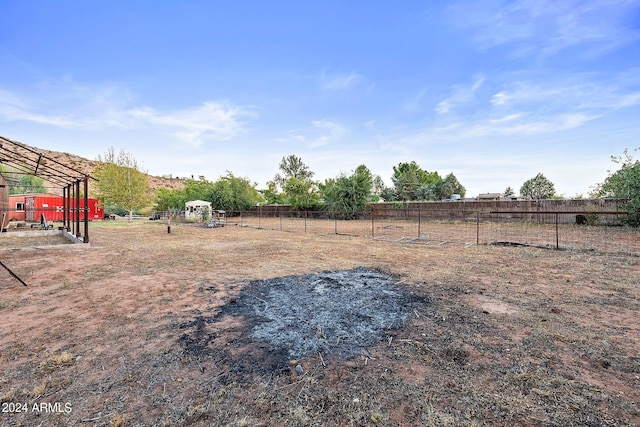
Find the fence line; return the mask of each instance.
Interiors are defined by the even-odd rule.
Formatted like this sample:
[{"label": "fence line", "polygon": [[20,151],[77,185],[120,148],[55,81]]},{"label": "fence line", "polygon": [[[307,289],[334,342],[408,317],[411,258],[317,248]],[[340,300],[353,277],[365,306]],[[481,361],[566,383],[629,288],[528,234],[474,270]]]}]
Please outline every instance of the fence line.
[{"label": "fence line", "polygon": [[585,212],[547,211],[489,212],[465,212],[452,219],[442,212],[421,209],[382,215],[367,212],[358,219],[345,220],[329,212],[297,212],[293,215],[280,212],[270,212],[266,214],[256,211],[234,212],[227,219],[227,224],[287,232],[364,236],[374,239],[428,245],[443,245],[460,244],[465,246],[489,244],[534,246],[557,249],[580,250],[640,255],[640,229],[623,226],[625,212],[595,211]]}]

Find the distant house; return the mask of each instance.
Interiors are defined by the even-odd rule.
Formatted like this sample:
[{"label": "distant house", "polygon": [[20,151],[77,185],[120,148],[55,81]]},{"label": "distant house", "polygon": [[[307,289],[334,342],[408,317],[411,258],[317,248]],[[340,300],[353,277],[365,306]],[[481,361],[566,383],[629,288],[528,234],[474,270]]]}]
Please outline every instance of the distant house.
[{"label": "distant house", "polygon": [[477,200],[482,201],[489,201],[500,200],[503,194],[499,193],[482,193],[477,196]]},{"label": "distant house", "polygon": [[186,202],[185,207],[185,219],[190,220],[204,221],[204,214],[206,210],[207,215],[211,215],[212,209],[212,203],[207,201],[199,200],[192,201]]}]

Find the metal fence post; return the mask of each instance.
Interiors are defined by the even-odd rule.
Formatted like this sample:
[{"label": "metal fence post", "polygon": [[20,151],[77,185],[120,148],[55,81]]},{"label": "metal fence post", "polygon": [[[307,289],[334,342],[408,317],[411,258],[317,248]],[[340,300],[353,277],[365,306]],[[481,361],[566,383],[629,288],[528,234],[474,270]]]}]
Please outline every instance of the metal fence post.
[{"label": "metal fence post", "polygon": [[479,226],[480,222],[479,220],[480,216],[480,212],[477,212],[476,215],[476,245],[479,245]]},{"label": "metal fence post", "polygon": [[307,229],[307,219],[308,211],[305,211],[304,222],[304,232],[306,235]]},{"label": "metal fence post", "polygon": [[373,239],[375,236],[375,222],[374,218],[375,214],[374,209],[371,209],[371,235]]},{"label": "metal fence post", "polygon": [[280,227],[280,231],[282,231],[282,215],[283,214],[279,213],[279,219]]},{"label": "metal fence post", "polygon": [[558,236],[558,212],[556,212],[556,249],[560,249],[560,240]]},{"label": "metal fence post", "polygon": [[421,211],[419,208],[418,213],[418,233],[417,238],[420,239],[421,235]]}]

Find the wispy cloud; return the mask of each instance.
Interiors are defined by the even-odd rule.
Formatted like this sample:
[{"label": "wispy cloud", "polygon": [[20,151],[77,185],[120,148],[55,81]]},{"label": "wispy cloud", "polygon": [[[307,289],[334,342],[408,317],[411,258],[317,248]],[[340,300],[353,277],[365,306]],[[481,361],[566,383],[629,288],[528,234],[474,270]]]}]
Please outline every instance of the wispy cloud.
[{"label": "wispy cloud", "polygon": [[[414,142],[422,143],[453,140],[457,138],[475,138],[494,135],[530,136],[578,128],[590,122],[605,116],[615,114],[617,110],[640,106],[640,73],[625,72],[616,74],[587,72],[565,75],[532,73],[528,79],[520,79],[523,73],[496,75],[489,78],[477,77],[472,84],[454,86],[450,96],[437,104],[435,118],[409,139]],[[497,86],[503,80],[502,87]]]},{"label": "wispy cloud", "polygon": [[243,117],[254,116],[241,108],[221,102],[208,101],[197,107],[187,109],[164,112],[150,108],[134,109],[129,112],[132,117],[138,120],[140,124],[148,124],[165,131],[173,133],[181,140],[196,146],[200,145],[207,140],[216,140],[223,141],[231,139],[242,132],[244,126]]},{"label": "wispy cloud", "polygon": [[423,88],[410,98],[405,101],[402,106],[402,109],[407,112],[420,112],[424,110],[424,106],[423,104],[425,96],[428,92],[428,88]]},{"label": "wispy cloud", "polygon": [[163,133],[192,146],[199,146],[210,140],[228,140],[243,132],[247,121],[258,116],[249,108],[234,105],[226,101],[207,101],[189,108],[163,111],[147,106],[135,106],[132,95],[125,89],[112,85],[106,85],[93,87],[64,80],[56,83],[46,82],[32,94],[26,95],[0,88],[0,120],[11,122],[28,122],[41,125],[70,130],[92,129],[96,130],[110,128],[141,129]]},{"label": "wispy cloud", "polygon": [[566,113],[542,116],[536,116],[532,114],[517,113],[494,118],[468,119],[447,123],[446,125],[429,127],[415,132],[384,137],[386,140],[395,141],[395,144],[424,145],[452,142],[461,142],[494,136],[505,136],[524,137],[574,129],[600,117],[599,115],[582,113]]},{"label": "wispy cloud", "polygon": [[340,91],[349,89],[360,83],[364,79],[361,75],[354,71],[348,73],[334,72],[325,69],[321,72],[319,80],[321,88],[324,90],[333,91]]},{"label": "wispy cloud", "polygon": [[505,84],[503,88],[491,96],[490,103],[497,108],[524,108],[528,109],[544,107],[545,110],[584,111],[593,111],[604,112],[608,110],[634,106],[640,104],[640,77],[626,77],[627,73],[615,75],[600,75],[593,73],[582,73],[569,76],[542,76],[535,79],[515,81]]},{"label": "wispy cloud", "polygon": [[541,0],[530,0],[510,1],[478,1],[471,6],[467,3],[459,3],[449,8],[448,15],[450,24],[459,30],[471,33],[471,39],[479,49],[484,50],[503,45],[509,45],[514,56],[530,55],[543,56],[554,56],[569,48],[579,46],[583,49],[583,56],[596,56],[636,42],[640,39],[640,30],[629,23],[629,17],[638,12],[639,6],[636,1],[620,0],[563,1]]},{"label": "wispy cloud", "polygon": [[475,92],[481,87],[485,80],[486,79],[481,76],[476,77],[471,85],[455,85],[452,90],[452,94],[447,98],[439,102],[434,110],[440,114],[445,114],[450,112],[454,109],[470,103],[475,100]]},{"label": "wispy cloud", "polygon": [[323,119],[312,121],[310,127],[303,129],[297,129],[289,132],[291,139],[309,148],[315,148],[327,145],[339,141],[342,137],[348,133],[347,129],[339,123],[331,119],[323,118]]}]

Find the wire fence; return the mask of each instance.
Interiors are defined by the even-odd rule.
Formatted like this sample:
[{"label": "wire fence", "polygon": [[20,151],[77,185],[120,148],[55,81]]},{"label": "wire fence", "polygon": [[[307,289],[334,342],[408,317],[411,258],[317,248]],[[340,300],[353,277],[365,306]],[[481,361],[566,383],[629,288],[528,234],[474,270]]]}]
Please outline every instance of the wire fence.
[{"label": "wire fence", "polygon": [[453,218],[433,210],[402,210],[395,214],[376,215],[369,212],[353,220],[341,219],[339,215],[316,211],[288,213],[276,212],[265,214],[258,211],[235,212],[227,217],[227,224],[286,232],[361,236],[379,240],[416,244],[441,246],[446,245],[516,245],[580,251],[592,251],[640,256],[640,229],[624,226],[624,219],[628,212],[542,212],[538,211],[498,212],[466,212]]}]

